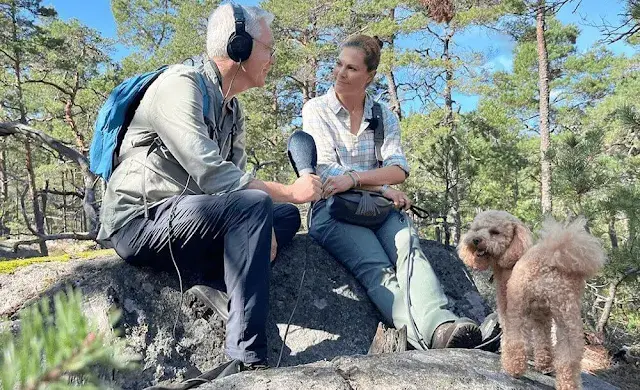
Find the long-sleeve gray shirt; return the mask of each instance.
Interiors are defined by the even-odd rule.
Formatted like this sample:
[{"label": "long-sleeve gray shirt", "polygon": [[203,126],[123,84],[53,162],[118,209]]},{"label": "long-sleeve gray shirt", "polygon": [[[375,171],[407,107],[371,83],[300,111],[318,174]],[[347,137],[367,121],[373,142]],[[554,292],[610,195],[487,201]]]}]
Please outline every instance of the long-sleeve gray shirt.
[{"label": "long-sleeve gray shirt", "polygon": [[[236,98],[224,104],[217,70],[212,62],[206,61],[201,70],[185,65],[172,65],[152,83],[142,99],[123,140],[120,152],[121,156],[134,147],[151,144],[154,139],[160,138],[162,145],[147,156],[146,151],[129,156],[116,167],[107,185],[101,208],[101,228],[97,238],[105,239],[134,218],[144,213],[145,203],[143,191],[146,195],[146,206],[150,208],[156,206],[172,196],[182,194],[221,194],[245,188],[252,179],[251,175],[244,172],[246,164],[244,116]],[[224,136],[223,145],[218,145],[217,136],[210,137],[210,130],[203,116],[203,91],[199,85],[198,73],[204,74],[209,97],[209,108],[208,117],[210,125],[217,123],[217,130],[226,135],[234,131],[233,145],[229,145],[230,138]],[[224,160],[225,150],[232,146],[232,161]]]}]

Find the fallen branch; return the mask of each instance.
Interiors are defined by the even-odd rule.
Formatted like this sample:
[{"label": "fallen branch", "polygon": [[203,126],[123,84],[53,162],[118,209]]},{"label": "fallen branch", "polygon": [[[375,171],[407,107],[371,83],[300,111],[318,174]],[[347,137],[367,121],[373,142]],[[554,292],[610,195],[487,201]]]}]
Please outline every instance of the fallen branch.
[{"label": "fallen branch", "polygon": [[0,122],[0,136],[6,136],[20,134],[47,145],[68,158],[74,161],[83,168],[87,170],[89,169],[89,163],[86,157],[74,149],[66,145],[60,141],[52,137],[41,131],[29,126],[16,122]]},{"label": "fallen branch", "polygon": [[25,198],[27,193],[28,187],[23,191],[20,200],[22,214],[26,225],[30,232],[38,238],[23,240],[15,242],[12,247],[14,253],[16,253],[21,245],[27,245],[49,241],[52,241],[64,239],[87,240],[96,240],[97,232],[79,233],[71,232],[73,233],[63,233],[50,235],[42,234],[32,227],[26,212]]},{"label": "fallen branch", "polygon": [[628,278],[633,276],[640,275],[640,268],[634,267],[629,269],[621,275],[618,279],[611,282],[609,286],[609,291],[608,296],[605,301],[605,306],[603,307],[603,311],[596,325],[596,331],[598,335],[604,335],[605,329],[612,311],[616,296],[617,291],[620,285]]},{"label": "fallen branch", "polygon": [[81,153],[71,147],[67,146],[61,141],[52,137],[45,133],[30,126],[15,122],[0,122],[0,137],[18,134],[25,136],[56,151],[56,152],[79,165],[82,172],[84,187],[83,205],[84,211],[89,219],[92,231],[97,231],[98,223],[98,211],[96,207],[94,187],[98,177],[91,172],[88,159]]},{"label": "fallen branch", "polygon": [[44,189],[39,191],[42,193],[46,193],[55,195],[66,196],[73,196],[82,199],[84,196],[84,194],[80,192],[68,191],[61,191],[53,189]]},{"label": "fallen branch", "polygon": [[18,241],[13,244],[12,248],[14,253],[16,253],[21,245],[27,245],[34,244],[42,242],[60,240],[66,239],[83,240],[96,240],[96,234],[92,232],[87,233],[63,233],[51,235],[39,235],[38,238],[31,239]]}]

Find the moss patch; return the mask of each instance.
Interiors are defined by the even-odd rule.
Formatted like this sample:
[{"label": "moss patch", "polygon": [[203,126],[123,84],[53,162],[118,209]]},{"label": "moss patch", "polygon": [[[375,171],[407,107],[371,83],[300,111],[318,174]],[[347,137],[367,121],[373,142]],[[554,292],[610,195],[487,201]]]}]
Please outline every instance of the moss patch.
[{"label": "moss patch", "polygon": [[0,259],[0,274],[5,274],[14,272],[15,270],[25,266],[38,263],[55,262],[64,262],[76,259],[91,259],[95,258],[115,255],[115,251],[112,249],[102,249],[104,250],[99,250],[79,252],[72,255],[68,254],[55,256],[37,257],[21,259],[7,260]]}]

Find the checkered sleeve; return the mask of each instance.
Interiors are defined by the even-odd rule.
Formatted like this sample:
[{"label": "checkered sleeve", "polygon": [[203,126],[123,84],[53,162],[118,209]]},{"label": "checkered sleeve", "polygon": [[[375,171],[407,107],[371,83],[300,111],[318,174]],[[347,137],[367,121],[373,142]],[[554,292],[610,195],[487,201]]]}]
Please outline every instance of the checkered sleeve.
[{"label": "checkered sleeve", "polygon": [[385,135],[383,144],[381,149],[383,160],[383,167],[392,166],[399,166],[409,176],[409,165],[402,149],[399,122],[395,114],[385,107],[383,109]]},{"label": "checkered sleeve", "polygon": [[302,111],[303,127],[303,131],[313,136],[316,145],[318,161],[317,172],[323,182],[330,176],[336,176],[344,174],[349,170],[339,163],[333,143],[333,137],[327,124],[324,120],[322,110],[310,101],[304,105]]}]

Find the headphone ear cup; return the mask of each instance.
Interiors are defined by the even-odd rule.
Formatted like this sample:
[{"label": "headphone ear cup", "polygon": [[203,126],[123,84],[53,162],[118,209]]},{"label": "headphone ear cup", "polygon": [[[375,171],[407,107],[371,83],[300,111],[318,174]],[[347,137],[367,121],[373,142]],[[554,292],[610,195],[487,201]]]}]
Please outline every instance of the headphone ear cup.
[{"label": "headphone ear cup", "polygon": [[251,37],[245,32],[241,33],[234,33],[230,37],[228,41],[227,49],[227,53],[231,59],[235,62],[242,62],[246,61],[250,57],[252,50],[253,45],[253,41]]}]

